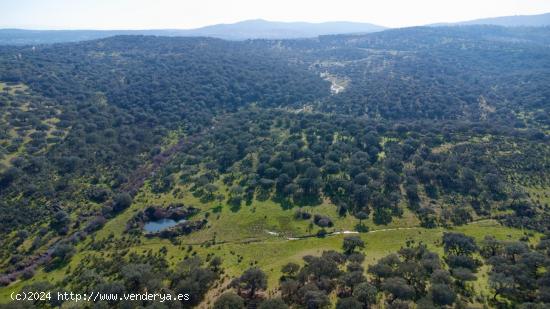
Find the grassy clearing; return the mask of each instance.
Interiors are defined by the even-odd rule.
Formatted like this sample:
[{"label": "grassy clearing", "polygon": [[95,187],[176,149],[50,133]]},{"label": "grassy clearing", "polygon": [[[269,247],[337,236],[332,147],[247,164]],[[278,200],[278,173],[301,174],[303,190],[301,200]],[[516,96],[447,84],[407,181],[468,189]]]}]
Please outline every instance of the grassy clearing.
[{"label": "grassy clearing", "polygon": [[26,91],[28,88],[29,87],[25,85],[20,83],[14,84],[9,84],[4,82],[0,82],[0,92],[4,92],[5,91],[12,95],[16,93],[18,91]]},{"label": "grassy clearing", "polygon": [[526,191],[530,196],[532,200],[533,200],[544,207],[550,207],[550,189],[549,187],[545,187],[541,186],[543,187],[526,187]]},{"label": "grassy clearing", "polygon": [[[334,226],[326,229],[329,233],[348,230],[352,231],[360,221],[352,216],[339,217],[335,206],[325,200],[321,205],[313,206],[294,207],[290,209],[284,209],[281,205],[270,200],[262,201],[255,200],[248,206],[244,202],[237,211],[223,202],[215,201],[204,203],[194,196],[184,187],[180,187],[183,196],[177,197],[170,193],[164,194],[155,194],[151,192],[147,183],[141,193],[136,197],[133,205],[127,210],[108,222],[104,228],[96,234],[98,239],[105,238],[110,234],[121,235],[124,231],[126,224],[134,214],[150,205],[167,205],[180,202],[186,205],[199,208],[201,212],[194,217],[200,219],[208,215],[209,224],[206,228],[191,235],[181,237],[182,242],[186,244],[197,244],[215,239],[218,242],[235,242],[249,240],[268,240],[274,237],[267,232],[273,232],[282,237],[297,237],[314,234],[321,228],[311,224],[311,220],[294,220],[294,214],[298,209],[315,214],[329,216],[334,221]],[[419,225],[419,221],[413,213],[405,209],[403,216],[399,218],[395,218],[390,224],[382,226],[376,225],[371,218],[362,221],[371,230],[407,227],[415,227]],[[226,193],[228,188],[217,182],[220,193]]]},{"label": "grassy clearing", "polygon": [[[223,258],[225,271],[230,276],[240,275],[243,271],[252,266],[257,266],[263,269],[268,275],[270,289],[274,289],[281,274],[280,270],[283,265],[289,262],[294,262],[302,264],[302,257],[306,255],[318,255],[327,250],[341,250],[344,234],[322,238],[311,238],[299,240],[285,240],[275,237],[258,242],[246,243],[226,243],[208,247],[194,246],[193,249],[201,256],[205,256],[210,252]],[[425,243],[433,251],[443,254],[440,244],[443,233],[449,231],[460,232],[473,237],[480,242],[487,235],[492,235],[501,240],[517,240],[524,235],[523,231],[501,226],[495,221],[490,220],[473,224],[450,230],[441,228],[437,229],[413,228],[395,230],[389,229],[360,234],[361,238],[366,242],[366,248],[364,252],[366,254],[365,267],[374,263],[380,258],[398,250],[409,240]],[[169,241],[157,240],[151,240],[138,248],[142,250],[159,250],[163,245],[167,248],[170,261],[174,261],[174,265],[188,254],[175,246],[171,245]],[[243,259],[238,262],[240,255]]]},{"label": "grassy clearing", "polygon": [[[299,240],[287,240],[265,234],[256,242],[247,243],[237,242],[217,244],[211,246],[193,245],[191,251],[204,258],[210,253],[222,257],[224,270],[229,277],[240,275],[243,271],[252,266],[258,266],[267,272],[269,280],[269,289],[275,289],[280,275],[280,270],[283,265],[289,262],[302,263],[302,257],[306,255],[319,255],[326,250],[341,250],[342,241],[345,235],[330,236],[323,238],[310,238]],[[443,253],[440,244],[443,233],[447,231],[453,231],[460,232],[473,237],[480,241],[486,235],[492,235],[501,240],[516,240],[524,235],[524,231],[501,226],[495,220],[488,220],[448,230],[442,228],[434,229],[414,228],[394,230],[381,230],[360,234],[361,238],[367,243],[364,252],[366,254],[365,267],[374,263],[380,258],[398,250],[408,241],[423,242],[432,250],[441,254]],[[169,240],[155,239],[144,239],[142,244],[132,247],[131,251],[142,253],[151,250],[155,253],[163,247],[167,248],[167,259],[173,267],[187,256],[193,254],[180,246],[173,245]],[[7,302],[10,291],[18,290],[25,284],[40,281],[58,282],[62,279],[67,267],[48,273],[38,272],[34,278],[26,282],[18,282],[0,290],[0,302]],[[68,267],[74,268],[83,257],[89,254],[97,254],[97,252],[81,251],[73,259]],[[487,280],[486,273],[482,270],[476,285],[483,285],[483,280]],[[537,241],[537,236],[531,241]]]},{"label": "grassy clearing", "polygon": [[[243,204],[238,211],[232,210],[230,206],[218,201],[202,203],[184,187],[180,188],[183,194],[152,194],[147,183],[135,199],[131,207],[107,223],[96,235],[96,239],[107,238],[111,233],[117,238],[123,235],[127,221],[137,212],[150,205],[167,205],[178,201],[198,208],[202,211],[194,218],[201,219],[209,212],[207,228],[190,235],[180,237],[181,245],[175,245],[169,240],[141,237],[141,244],[130,247],[130,251],[141,253],[149,251],[157,252],[164,246],[167,250],[167,259],[172,267],[194,253],[204,258],[209,254],[221,256],[227,277],[239,276],[243,271],[252,266],[258,266],[268,273],[269,289],[276,289],[282,266],[289,262],[302,263],[302,257],[306,255],[319,255],[326,250],[340,250],[345,235],[328,236],[324,238],[309,238],[297,240],[289,240],[285,238],[314,234],[320,228],[311,226],[309,220],[298,221],[293,218],[297,207],[286,210],[272,201],[254,201],[249,205]],[[525,231],[502,226],[493,220],[478,221],[468,225],[447,229],[442,228],[428,229],[418,227],[418,220],[410,211],[406,210],[401,218],[396,218],[387,226],[376,226],[370,218],[362,222],[370,227],[370,232],[359,234],[366,243],[366,253],[365,267],[376,262],[380,258],[398,250],[409,240],[426,243],[430,250],[443,254],[440,244],[443,233],[451,230],[469,235],[480,241],[487,235],[492,235],[501,240],[516,240],[524,236]],[[0,288],[0,303],[8,301],[9,294],[27,284],[40,281],[58,282],[62,279],[68,267],[72,269],[87,255],[100,253],[84,250],[84,243],[77,247],[78,252],[67,267],[48,273],[39,270],[33,279],[25,282],[17,282],[5,288]],[[320,205],[303,207],[300,209],[332,217],[335,226],[326,230],[330,232],[348,230],[353,230],[358,220],[352,216],[338,217],[336,207],[326,202]],[[482,285],[483,280],[487,280],[486,276],[481,275],[476,283]],[[221,193],[226,193],[228,189],[218,183]],[[533,241],[538,241],[538,235],[533,237]],[[272,235],[268,231],[280,234]],[[207,241],[214,245],[205,245]]]}]

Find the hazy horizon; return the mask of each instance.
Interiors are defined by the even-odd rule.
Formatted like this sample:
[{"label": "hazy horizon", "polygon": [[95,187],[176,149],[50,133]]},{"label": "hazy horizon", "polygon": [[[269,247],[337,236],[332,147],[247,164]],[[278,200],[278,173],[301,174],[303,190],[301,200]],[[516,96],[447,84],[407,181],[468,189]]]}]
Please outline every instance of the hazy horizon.
[{"label": "hazy horizon", "polygon": [[370,23],[387,27],[402,27],[423,25],[444,22],[455,22],[483,18],[516,15],[536,15],[550,12],[550,2],[506,0],[476,1],[472,0],[456,1],[421,0],[416,2],[398,0],[376,1],[357,1],[345,0],[339,1],[337,6],[333,3],[306,0],[298,2],[289,0],[267,1],[238,0],[231,3],[211,0],[182,2],[169,0],[160,0],[153,3],[145,0],[97,1],[84,0],[82,1],[56,0],[46,2],[33,0],[22,0],[15,2],[0,2],[0,28],[12,28],[42,30],[134,30],[157,29],[192,29],[215,24],[225,24],[256,19],[281,22],[307,22],[316,23],[342,21]]}]

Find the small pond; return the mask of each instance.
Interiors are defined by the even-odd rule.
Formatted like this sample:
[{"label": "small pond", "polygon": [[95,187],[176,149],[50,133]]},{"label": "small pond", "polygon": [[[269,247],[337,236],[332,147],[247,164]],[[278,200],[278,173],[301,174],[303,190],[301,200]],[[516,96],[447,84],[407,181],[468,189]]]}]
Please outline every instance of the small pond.
[{"label": "small pond", "polygon": [[156,221],[154,221],[146,222],[143,228],[146,232],[151,233],[156,233],[174,226],[180,223],[185,221],[185,219],[184,219],[177,221],[176,221],[172,219],[164,218]]}]

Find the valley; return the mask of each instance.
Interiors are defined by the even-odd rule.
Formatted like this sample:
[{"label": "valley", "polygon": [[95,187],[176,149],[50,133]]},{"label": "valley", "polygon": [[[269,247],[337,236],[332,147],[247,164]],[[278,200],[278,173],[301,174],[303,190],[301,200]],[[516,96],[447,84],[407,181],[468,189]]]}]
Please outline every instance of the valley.
[{"label": "valley", "polygon": [[123,35],[80,42],[36,46],[0,46],[0,263],[0,307],[72,308],[79,305],[51,300],[21,304],[10,300],[11,292],[38,290],[113,293],[156,291],[192,294],[192,300],[162,304],[146,301],[85,303],[82,308],[192,308],[430,308],[544,308],[549,302],[550,233],[550,135],[550,53],[548,28],[509,28],[493,26],[413,27],[365,34],[321,36],[315,39],[226,41],[218,39]]}]

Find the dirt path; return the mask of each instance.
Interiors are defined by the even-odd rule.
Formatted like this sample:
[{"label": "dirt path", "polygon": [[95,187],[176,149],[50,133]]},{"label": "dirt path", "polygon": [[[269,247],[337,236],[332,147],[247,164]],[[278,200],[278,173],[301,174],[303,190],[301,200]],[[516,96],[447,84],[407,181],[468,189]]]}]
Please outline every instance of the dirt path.
[{"label": "dirt path", "polygon": [[[338,231],[326,234],[325,236],[347,235],[350,234],[368,234],[380,232],[385,232],[402,230],[423,229],[423,227],[419,226],[415,226],[413,227],[403,227],[391,228],[379,229],[366,232],[362,233],[355,231],[346,230],[342,231]],[[292,237],[281,236],[281,233],[273,231],[265,230],[266,233],[273,236],[282,237],[287,240],[300,240],[314,237],[318,236],[314,234],[306,235],[302,236]],[[467,225],[478,224],[486,222],[494,221],[494,219],[479,219],[479,220],[468,222]]]},{"label": "dirt path", "polygon": [[[280,233],[272,231],[266,230],[266,233],[273,236],[277,236],[282,237],[287,240],[300,240],[310,238],[317,237],[319,236],[315,234],[303,235],[305,236],[289,237],[281,236]],[[362,234],[366,234],[378,232],[401,230],[416,229],[421,227],[404,227],[402,228],[392,228],[375,230],[367,232],[362,233]],[[331,236],[355,234],[360,234],[360,232],[347,230],[343,230],[345,231],[338,231],[326,234],[325,237],[327,236]]]}]

